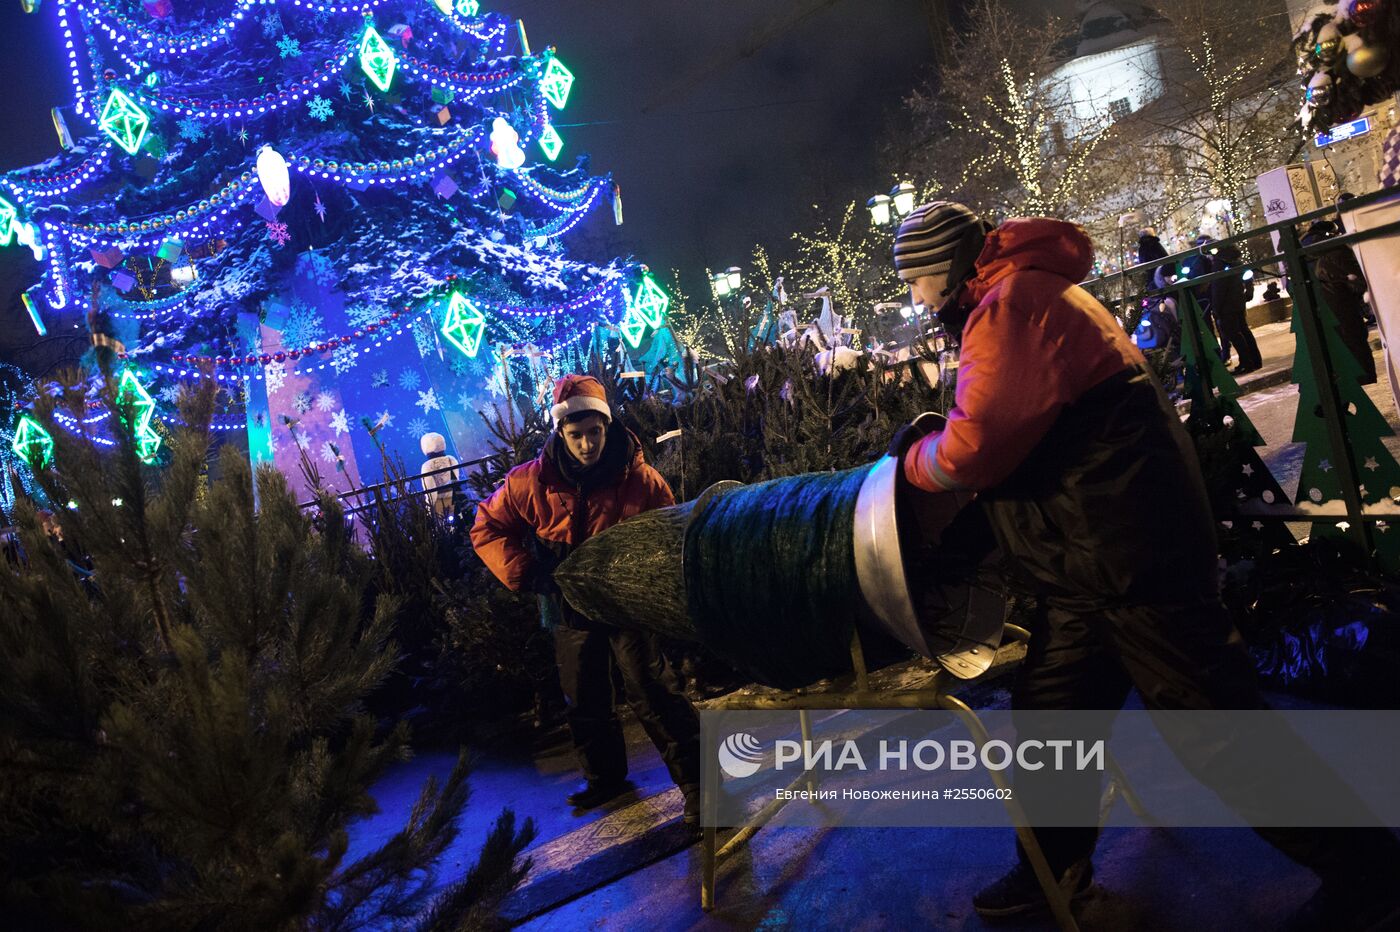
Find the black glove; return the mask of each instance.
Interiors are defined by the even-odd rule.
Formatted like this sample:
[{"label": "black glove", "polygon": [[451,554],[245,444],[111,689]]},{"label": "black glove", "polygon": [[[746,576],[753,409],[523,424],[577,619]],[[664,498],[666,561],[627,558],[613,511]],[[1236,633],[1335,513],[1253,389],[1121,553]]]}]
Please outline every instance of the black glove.
[{"label": "black glove", "polygon": [[943,429],[946,425],[946,418],[934,412],[926,412],[921,414],[911,422],[900,427],[894,434],[887,449],[887,454],[901,463],[908,451],[918,440],[930,433]]}]

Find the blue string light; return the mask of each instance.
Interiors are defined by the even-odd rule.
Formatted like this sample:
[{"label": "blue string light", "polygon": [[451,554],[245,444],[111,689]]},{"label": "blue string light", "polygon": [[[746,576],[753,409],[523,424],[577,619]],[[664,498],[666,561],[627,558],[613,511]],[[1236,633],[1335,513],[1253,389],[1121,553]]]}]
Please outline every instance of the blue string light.
[{"label": "blue string light", "polygon": [[142,87],[137,89],[140,96],[162,111],[190,117],[199,120],[218,120],[262,116],[299,102],[312,94],[320,91],[326,84],[339,75],[353,53],[347,49],[330,67],[311,76],[309,85],[300,87],[290,93],[282,91],[262,96],[247,104],[222,102],[213,102],[201,107],[191,107],[172,102],[157,91]]},{"label": "blue string light", "polygon": [[105,167],[106,159],[114,145],[110,140],[101,144],[95,154],[74,169],[48,178],[37,178],[32,181],[25,177],[4,176],[0,181],[10,189],[18,198],[51,198],[67,194],[94,176],[97,172]]}]

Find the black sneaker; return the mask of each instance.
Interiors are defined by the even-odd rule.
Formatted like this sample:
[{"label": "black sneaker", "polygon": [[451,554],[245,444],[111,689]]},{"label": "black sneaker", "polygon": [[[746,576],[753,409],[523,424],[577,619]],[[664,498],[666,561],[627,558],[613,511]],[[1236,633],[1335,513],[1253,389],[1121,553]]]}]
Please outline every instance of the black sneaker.
[{"label": "black sneaker", "polygon": [[589,781],[573,793],[566,797],[568,803],[577,808],[588,809],[597,807],[623,794],[632,788],[630,782],[622,779],[612,781]]},{"label": "black sneaker", "polygon": [[[973,904],[977,912],[984,917],[1007,917],[1048,910],[1049,904],[1031,865],[1024,861],[1020,861],[1007,874],[974,895]],[[1072,901],[1088,895],[1092,882],[1092,863],[1087,859],[1077,862],[1065,871],[1058,883]]]}]

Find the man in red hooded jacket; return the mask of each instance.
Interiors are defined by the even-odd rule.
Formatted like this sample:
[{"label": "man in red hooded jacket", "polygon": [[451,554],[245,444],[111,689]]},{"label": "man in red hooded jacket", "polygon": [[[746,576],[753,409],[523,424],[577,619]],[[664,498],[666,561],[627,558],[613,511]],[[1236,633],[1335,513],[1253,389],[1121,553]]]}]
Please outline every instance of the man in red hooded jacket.
[{"label": "man in red hooded jacket", "polygon": [[[890,443],[908,481],[926,491],[973,490],[1009,563],[1011,586],[1035,605],[1027,656],[1017,675],[1011,702],[1024,740],[1038,710],[1107,710],[1095,727],[1102,738],[1133,687],[1149,709],[1212,710],[1264,708],[1250,658],[1218,594],[1217,552],[1212,514],[1193,447],[1175,412],[1120,325],[1100,303],[1077,285],[1092,268],[1092,243],[1078,226],[1047,218],[1015,219],[992,230],[963,205],[940,201],[917,208],[901,225],[894,251],[896,268],[918,304],[932,308],[961,346],[956,402],[942,429],[922,436],[911,424]],[[1361,928],[1396,905],[1391,885],[1400,864],[1400,845],[1383,829],[1284,830],[1263,825],[1258,834],[1322,877],[1322,887],[1307,911],[1322,918],[1319,928]],[[1330,793],[1350,794],[1311,751],[1282,729],[1263,734],[1216,733],[1166,736],[1190,770],[1252,823],[1273,776],[1251,767],[1250,742],[1284,742],[1298,768]],[[1036,838],[1067,895],[1083,894],[1091,883],[1099,788],[1097,774],[1017,775],[1017,794],[1035,825],[1039,813],[1073,814],[1078,827],[1036,828]],[[1018,843],[1018,865],[973,899],[983,916],[1008,916],[1046,906],[1044,897]]]},{"label": "man in red hooded jacket", "polygon": [[570,374],[557,381],[551,412],[556,426],[539,458],[511,469],[501,487],[479,505],[471,536],[477,554],[508,589],[534,591],[539,595],[543,622],[554,631],[558,671],[567,704],[566,716],[586,783],[567,798],[577,808],[596,807],[628,790],[624,737],[614,709],[612,666],[620,672],[628,702],[685,796],[684,819],[689,826],[699,824],[699,717],[675,684],[651,635],[588,620],[566,603],[552,580],[552,572],[569,552],[588,538],[643,511],[675,504],[671,489],[657,471],[645,463],[637,438],[614,421],[602,386],[594,377]]}]

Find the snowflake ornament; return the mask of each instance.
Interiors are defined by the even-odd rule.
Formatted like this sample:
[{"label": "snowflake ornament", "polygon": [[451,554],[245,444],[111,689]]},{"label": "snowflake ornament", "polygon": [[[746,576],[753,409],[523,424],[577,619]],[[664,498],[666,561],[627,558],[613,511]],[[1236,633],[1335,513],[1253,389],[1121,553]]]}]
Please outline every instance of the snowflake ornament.
[{"label": "snowflake ornament", "polygon": [[327,412],[334,410],[336,403],[334,395],[328,391],[322,391],[317,395],[315,404],[318,411]]},{"label": "snowflake ornament", "polygon": [[322,460],[328,464],[332,464],[336,463],[339,454],[334,444],[330,441],[324,441],[320,448],[320,455]]},{"label": "snowflake ornament", "polygon": [[283,31],[283,25],[279,13],[274,10],[261,20],[261,25],[264,36],[268,38],[272,37]]},{"label": "snowflake ornament", "polygon": [[180,138],[191,142],[201,140],[206,134],[203,125],[192,117],[186,117],[178,122],[178,130]]},{"label": "snowflake ornament", "polygon": [[458,395],[456,399],[456,403],[459,410],[465,411],[470,409],[471,405],[471,400],[468,394],[464,392]]},{"label": "snowflake ornament", "polygon": [[290,241],[290,232],[286,223],[275,221],[268,221],[266,224],[268,238],[284,246]]},{"label": "snowflake ornament", "polygon": [[296,395],[293,401],[293,406],[298,414],[306,414],[312,409],[312,400],[308,392],[302,391]]},{"label": "snowflake ornament", "polygon": [[337,374],[340,375],[354,368],[357,364],[358,354],[351,346],[339,346],[332,352],[332,365]]},{"label": "snowflake ornament", "polygon": [[308,109],[311,117],[321,122],[327,121],[333,114],[333,106],[329,100],[319,95],[317,95],[307,102]]},{"label": "snowflake ornament", "polygon": [[338,90],[348,103],[353,93],[353,89],[347,80],[340,80]]},{"label": "snowflake ornament", "polygon": [[423,409],[424,414],[433,410],[440,410],[441,405],[434,389],[430,387],[426,392],[418,391],[418,399],[415,404]]},{"label": "snowflake ornament", "polygon": [[392,426],[394,417],[391,413],[386,410],[380,413],[378,417],[378,421],[385,428]]},{"label": "snowflake ornament", "polygon": [[178,400],[179,392],[179,385],[171,385],[161,390],[158,395],[160,399],[168,404],[173,404]]},{"label": "snowflake ornament", "polygon": [[370,383],[372,388],[382,388],[387,387],[389,380],[388,374],[386,369],[381,369],[374,372],[371,377]]},{"label": "snowflake ornament", "polygon": [[421,436],[428,432],[429,426],[426,420],[420,418],[416,418],[407,423],[407,430],[410,436]]},{"label": "snowflake ornament", "polygon": [[329,422],[331,427],[335,432],[337,436],[343,433],[348,433],[349,429],[347,415],[344,409],[341,410],[332,415]]},{"label": "snowflake ornament", "polygon": [[377,324],[385,315],[381,308],[367,303],[355,303],[346,308],[346,316],[351,326],[358,329],[373,324]]},{"label": "snowflake ornament", "polygon": [[398,384],[400,388],[409,391],[416,390],[421,383],[421,377],[415,370],[406,368],[400,374],[398,378]]},{"label": "snowflake ornament", "polygon": [[287,374],[284,364],[278,363],[274,363],[265,367],[264,374],[269,394],[275,393],[281,390],[285,381]]},{"label": "snowflake ornament", "polygon": [[249,136],[246,127],[240,129],[237,135],[241,143],[246,146]]},{"label": "snowflake ornament", "polygon": [[416,347],[421,358],[427,356],[437,348],[434,330],[427,320],[420,318],[414,322],[412,329]]},{"label": "snowflake ornament", "polygon": [[323,253],[312,250],[304,256],[300,271],[305,279],[321,286],[331,286],[336,284],[338,280],[335,267],[332,261]]},{"label": "snowflake ornament", "polygon": [[284,34],[277,44],[281,58],[298,57],[301,55],[299,40]]},{"label": "snowflake ornament", "polygon": [[486,384],[487,389],[490,391],[493,397],[499,397],[505,394],[505,382],[503,366],[499,362],[493,367],[491,375]]},{"label": "snowflake ornament", "polygon": [[311,307],[303,303],[296,303],[287,313],[282,333],[282,344],[285,349],[298,350],[305,349],[320,341],[324,335],[324,323],[322,317],[314,312]]}]

